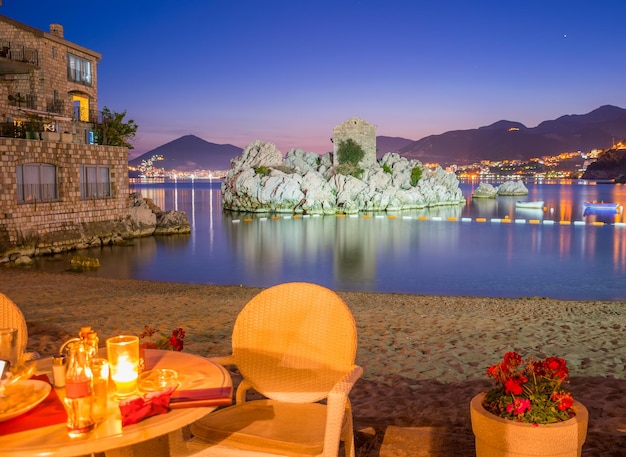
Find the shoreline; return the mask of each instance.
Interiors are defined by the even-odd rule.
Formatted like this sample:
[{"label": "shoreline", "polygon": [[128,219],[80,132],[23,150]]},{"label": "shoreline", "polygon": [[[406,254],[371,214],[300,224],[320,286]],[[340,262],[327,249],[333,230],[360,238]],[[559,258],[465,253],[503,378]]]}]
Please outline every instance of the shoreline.
[{"label": "shoreline", "polygon": [[[571,389],[575,397],[589,409],[590,423],[583,456],[606,456],[626,447],[626,302],[560,300],[536,297],[503,298],[408,295],[392,293],[337,292],[353,312],[359,336],[357,363],[365,369],[351,394],[359,455],[376,455],[388,426],[406,427],[437,442],[436,449],[431,446],[427,455],[473,455],[473,437],[469,421],[469,402],[473,396],[492,386],[485,374],[486,369],[510,350],[538,357],[555,355],[564,358],[570,367]],[[101,347],[106,338],[121,333],[140,334],[145,324],[168,332],[177,327],[186,329],[185,351],[205,356],[227,355],[230,351],[230,336],[237,313],[261,288],[173,283],[88,276],[77,273],[50,273],[2,267],[0,271],[0,289],[19,306],[26,318],[29,334],[28,351],[37,351],[43,356],[52,355],[66,339],[75,336],[81,326],[90,325],[99,333]]]}]

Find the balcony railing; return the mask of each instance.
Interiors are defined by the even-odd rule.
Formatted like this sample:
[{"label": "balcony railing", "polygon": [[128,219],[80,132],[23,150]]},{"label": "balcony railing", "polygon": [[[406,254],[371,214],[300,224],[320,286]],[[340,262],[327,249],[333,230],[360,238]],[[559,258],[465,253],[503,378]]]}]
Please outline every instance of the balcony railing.
[{"label": "balcony railing", "polygon": [[48,100],[47,103],[47,108],[46,110],[51,113],[54,113],[63,115],[67,115],[66,106],[65,102],[57,99],[58,100]]},{"label": "balcony railing", "polygon": [[12,106],[16,106],[22,108],[22,107],[30,109],[37,109],[37,96],[30,94],[23,94],[19,93],[13,94],[8,95],[9,105]]},{"label": "balcony railing", "polygon": [[17,62],[21,62],[39,66],[38,57],[38,53],[37,49],[29,48],[19,44],[13,43],[7,40],[0,39],[0,56]]},{"label": "balcony railing", "polygon": [[0,125],[0,137],[19,138],[25,138],[25,132],[21,126],[17,126],[12,122],[2,122]]}]

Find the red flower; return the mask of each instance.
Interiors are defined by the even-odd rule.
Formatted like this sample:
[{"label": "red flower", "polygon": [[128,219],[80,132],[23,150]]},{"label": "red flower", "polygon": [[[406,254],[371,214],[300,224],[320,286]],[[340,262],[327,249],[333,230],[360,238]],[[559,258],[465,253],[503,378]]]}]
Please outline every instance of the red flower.
[{"label": "red flower", "polygon": [[[160,334],[158,329],[153,329],[146,325],[144,325],[144,332],[140,333],[140,338],[149,338],[148,342],[141,344],[146,348],[154,348],[179,351],[183,351],[185,332],[182,327],[174,329],[169,337],[165,335]],[[155,334],[159,334],[157,340],[153,343],[152,338]]]},{"label": "red flower", "polygon": [[521,364],[522,362],[522,356],[519,354],[515,352],[509,352],[504,355],[503,365],[507,368],[515,368]]},{"label": "red flower", "polygon": [[573,406],[573,398],[570,392],[566,392],[560,393],[556,392],[552,394],[551,399],[557,403],[557,408],[561,411],[565,411]]},{"label": "red flower", "polygon": [[521,395],[523,391],[522,384],[526,383],[529,380],[525,377],[521,375],[514,378],[510,378],[505,381],[504,385],[506,394]]},{"label": "red flower", "polygon": [[508,413],[512,413],[516,415],[523,415],[527,411],[531,410],[531,405],[530,400],[526,399],[520,399],[518,398],[514,400],[514,403],[507,405],[506,410]]},{"label": "red flower", "polygon": [[562,358],[552,357],[548,357],[543,363],[543,367],[547,375],[555,379],[558,378],[562,380],[567,379],[568,375],[568,369],[565,362]]},{"label": "red flower", "polygon": [[567,420],[576,414],[573,410],[574,402],[572,396],[563,385],[569,374],[565,360],[557,357],[549,357],[544,360],[538,360],[531,358],[523,359],[517,352],[507,352],[501,362],[490,366],[487,370],[487,376],[496,380],[496,386],[487,393],[483,405],[487,410],[501,417],[533,424],[558,422]]},{"label": "red flower", "polygon": [[171,349],[177,351],[182,351],[184,344],[183,340],[185,336],[185,331],[181,328],[172,330],[172,336],[168,339],[168,344]]}]

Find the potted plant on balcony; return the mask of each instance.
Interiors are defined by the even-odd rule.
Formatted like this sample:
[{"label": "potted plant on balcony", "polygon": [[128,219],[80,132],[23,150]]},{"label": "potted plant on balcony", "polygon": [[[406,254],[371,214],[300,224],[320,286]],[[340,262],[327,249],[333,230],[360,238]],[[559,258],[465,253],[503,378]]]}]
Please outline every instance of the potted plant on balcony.
[{"label": "potted plant on balcony", "polygon": [[549,357],[544,360],[524,359],[517,352],[508,352],[502,361],[488,368],[487,375],[496,381],[496,386],[488,392],[479,394],[471,400],[470,409],[472,428],[475,437],[476,457],[511,457],[532,456],[579,457],[586,437],[588,418],[588,411],[582,404],[574,400],[564,384],[569,375],[566,363],[562,358]]},{"label": "potted plant on balcony", "polygon": [[24,123],[24,128],[26,139],[40,139],[40,134],[43,130],[43,120],[40,116],[36,115],[28,115],[26,120]]}]

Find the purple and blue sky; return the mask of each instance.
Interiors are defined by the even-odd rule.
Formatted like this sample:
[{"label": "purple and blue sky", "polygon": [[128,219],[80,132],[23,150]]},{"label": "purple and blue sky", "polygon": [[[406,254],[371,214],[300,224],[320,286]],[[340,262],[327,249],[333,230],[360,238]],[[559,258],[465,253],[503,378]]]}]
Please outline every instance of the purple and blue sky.
[{"label": "purple and blue sky", "polygon": [[104,55],[98,67],[100,109],[106,106],[115,111],[125,111],[139,126],[132,157],[190,133],[214,143],[228,143],[243,147],[257,139],[274,142],[283,153],[294,147],[321,153],[331,150],[332,127],[355,115],[377,126],[377,134],[415,139],[452,130],[476,128],[503,119],[521,122],[530,127],[565,114],[584,114],[606,103],[626,108],[626,26],[626,1],[622,0],[431,1],[411,0],[200,0],[168,1],[2,0],[0,14],[48,32],[50,22],[64,25],[65,38]]}]

